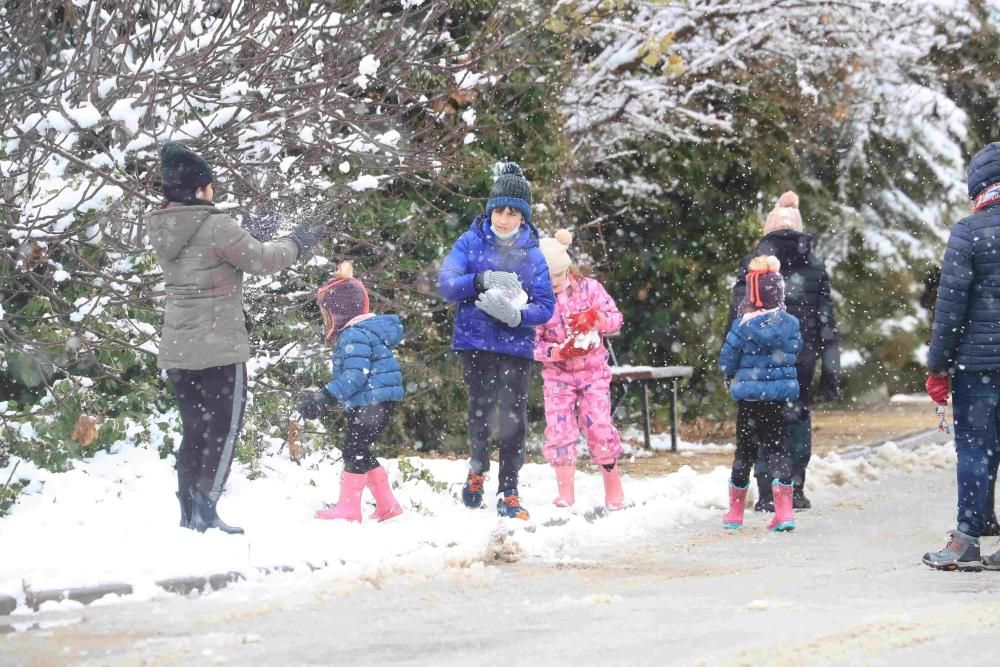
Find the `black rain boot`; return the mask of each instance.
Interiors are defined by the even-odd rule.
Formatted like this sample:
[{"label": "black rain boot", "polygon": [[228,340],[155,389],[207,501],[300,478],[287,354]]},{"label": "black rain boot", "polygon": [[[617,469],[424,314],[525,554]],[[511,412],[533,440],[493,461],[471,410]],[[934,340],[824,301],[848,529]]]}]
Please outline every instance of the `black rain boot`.
[{"label": "black rain boot", "polygon": [[772,513],[775,511],[771,480],[767,473],[755,475],[758,492],[758,499],[754,506],[754,512],[767,512]]},{"label": "black rain boot", "polygon": [[180,490],[175,494],[180,504],[180,521],[179,526],[183,528],[190,528],[191,514],[191,502],[190,493]]},{"label": "black rain boot", "polygon": [[811,509],[811,502],[804,494],[805,469],[801,469],[798,474],[793,477],[793,509],[800,510]]},{"label": "black rain boot", "polygon": [[191,489],[192,507],[191,518],[189,527],[202,533],[211,528],[216,528],[227,534],[243,534],[244,530],[239,527],[230,526],[219,518],[216,509],[217,501],[213,501],[196,489]]}]

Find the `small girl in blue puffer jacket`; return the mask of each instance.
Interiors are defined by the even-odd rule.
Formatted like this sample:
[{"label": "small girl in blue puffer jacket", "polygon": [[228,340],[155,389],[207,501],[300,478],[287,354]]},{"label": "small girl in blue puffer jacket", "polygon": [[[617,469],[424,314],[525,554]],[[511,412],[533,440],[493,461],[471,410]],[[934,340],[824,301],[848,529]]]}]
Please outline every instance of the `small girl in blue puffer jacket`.
[{"label": "small girl in blue puffer jacket", "polygon": [[367,486],[376,500],[376,509],[371,518],[382,521],[398,516],[403,511],[392,492],[386,472],[374,456],[372,447],[391,420],[397,403],[404,395],[402,372],[392,350],[403,339],[403,327],[397,315],[377,315],[370,313],[368,293],[363,284],[354,278],[351,263],[343,262],[333,277],[317,291],[317,300],[326,330],[325,341],[333,344],[332,361],[332,379],[323,390],[311,393],[296,406],[301,416],[307,419],[320,417],[338,401],[344,408],[347,424],[345,442],[342,448],[344,467],[341,477],[340,499],[334,507],[316,512],[316,518],[361,521],[361,493]]},{"label": "small girl in blue puffer jacket", "polygon": [[747,277],[747,293],[741,309],[744,315],[733,322],[720,354],[719,365],[727,380],[731,381],[731,395],[737,402],[737,444],[729,487],[730,507],[722,522],[726,528],[739,528],[742,524],[750,473],[760,446],[768,457],[768,469],[775,477],[772,483],[775,507],[774,517],[768,526],[769,530],[786,531],[795,529],[795,519],[792,507],[792,485],[784,416],[785,405],[799,396],[795,358],[802,345],[799,320],[785,311],[784,286],[779,260],[772,256],[759,256],[750,261]]}]

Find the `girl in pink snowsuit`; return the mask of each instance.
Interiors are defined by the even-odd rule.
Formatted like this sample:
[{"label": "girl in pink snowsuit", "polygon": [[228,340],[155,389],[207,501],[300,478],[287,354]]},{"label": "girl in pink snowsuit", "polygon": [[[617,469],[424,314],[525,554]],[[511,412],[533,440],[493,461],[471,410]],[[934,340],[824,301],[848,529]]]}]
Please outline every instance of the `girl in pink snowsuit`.
[{"label": "girl in pink snowsuit", "polygon": [[574,477],[577,454],[576,447],[581,427],[585,435],[593,461],[600,465],[604,478],[606,507],[611,510],[622,509],[624,500],[617,461],[622,451],[620,437],[611,420],[610,370],[607,351],[600,336],[619,331],[624,321],[614,301],[597,280],[581,276],[572,265],[567,249],[572,242],[572,233],[561,228],[553,238],[540,239],[540,248],[547,261],[556,299],[555,311],[551,321],[536,329],[535,360],[542,363],[546,423],[544,447],[544,457],[555,469],[559,495],[553,503],[564,508],[574,504]]}]

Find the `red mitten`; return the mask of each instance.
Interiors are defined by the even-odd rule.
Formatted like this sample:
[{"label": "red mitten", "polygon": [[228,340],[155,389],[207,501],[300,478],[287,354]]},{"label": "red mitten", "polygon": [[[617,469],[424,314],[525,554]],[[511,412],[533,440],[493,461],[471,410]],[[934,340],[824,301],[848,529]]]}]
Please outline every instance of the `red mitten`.
[{"label": "red mitten", "polygon": [[581,333],[586,333],[598,327],[599,324],[603,318],[600,312],[595,307],[582,312],[569,315],[567,319],[571,329]]},{"label": "red mitten", "polygon": [[925,388],[928,394],[935,403],[942,405],[947,405],[950,392],[950,377],[932,374],[927,377],[925,384]]},{"label": "red mitten", "polygon": [[589,351],[588,349],[576,346],[575,343],[575,337],[571,336],[559,347],[561,359],[568,359],[580,357],[586,355]]}]

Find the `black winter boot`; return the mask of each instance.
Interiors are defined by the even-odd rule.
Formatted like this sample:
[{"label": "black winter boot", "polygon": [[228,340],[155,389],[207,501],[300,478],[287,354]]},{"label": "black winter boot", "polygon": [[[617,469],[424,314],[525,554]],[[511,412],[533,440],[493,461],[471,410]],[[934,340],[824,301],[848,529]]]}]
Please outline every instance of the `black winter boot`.
[{"label": "black winter boot", "polygon": [[811,509],[811,502],[804,494],[805,471],[803,468],[793,479],[793,509],[800,510]]},{"label": "black winter boot", "polygon": [[190,493],[185,490],[183,491],[180,490],[175,494],[179,502],[181,515],[179,525],[183,528],[190,528],[191,512],[191,506],[192,502],[190,497]]},{"label": "black winter boot", "polygon": [[767,473],[755,475],[758,492],[758,499],[754,506],[754,512],[767,512],[772,513],[775,511],[771,480]]},{"label": "black winter boot", "polygon": [[216,528],[227,534],[243,534],[244,530],[239,527],[230,526],[219,518],[216,509],[217,501],[213,501],[196,489],[191,489],[191,496],[192,502],[191,517],[189,527],[202,533],[211,528]]}]

